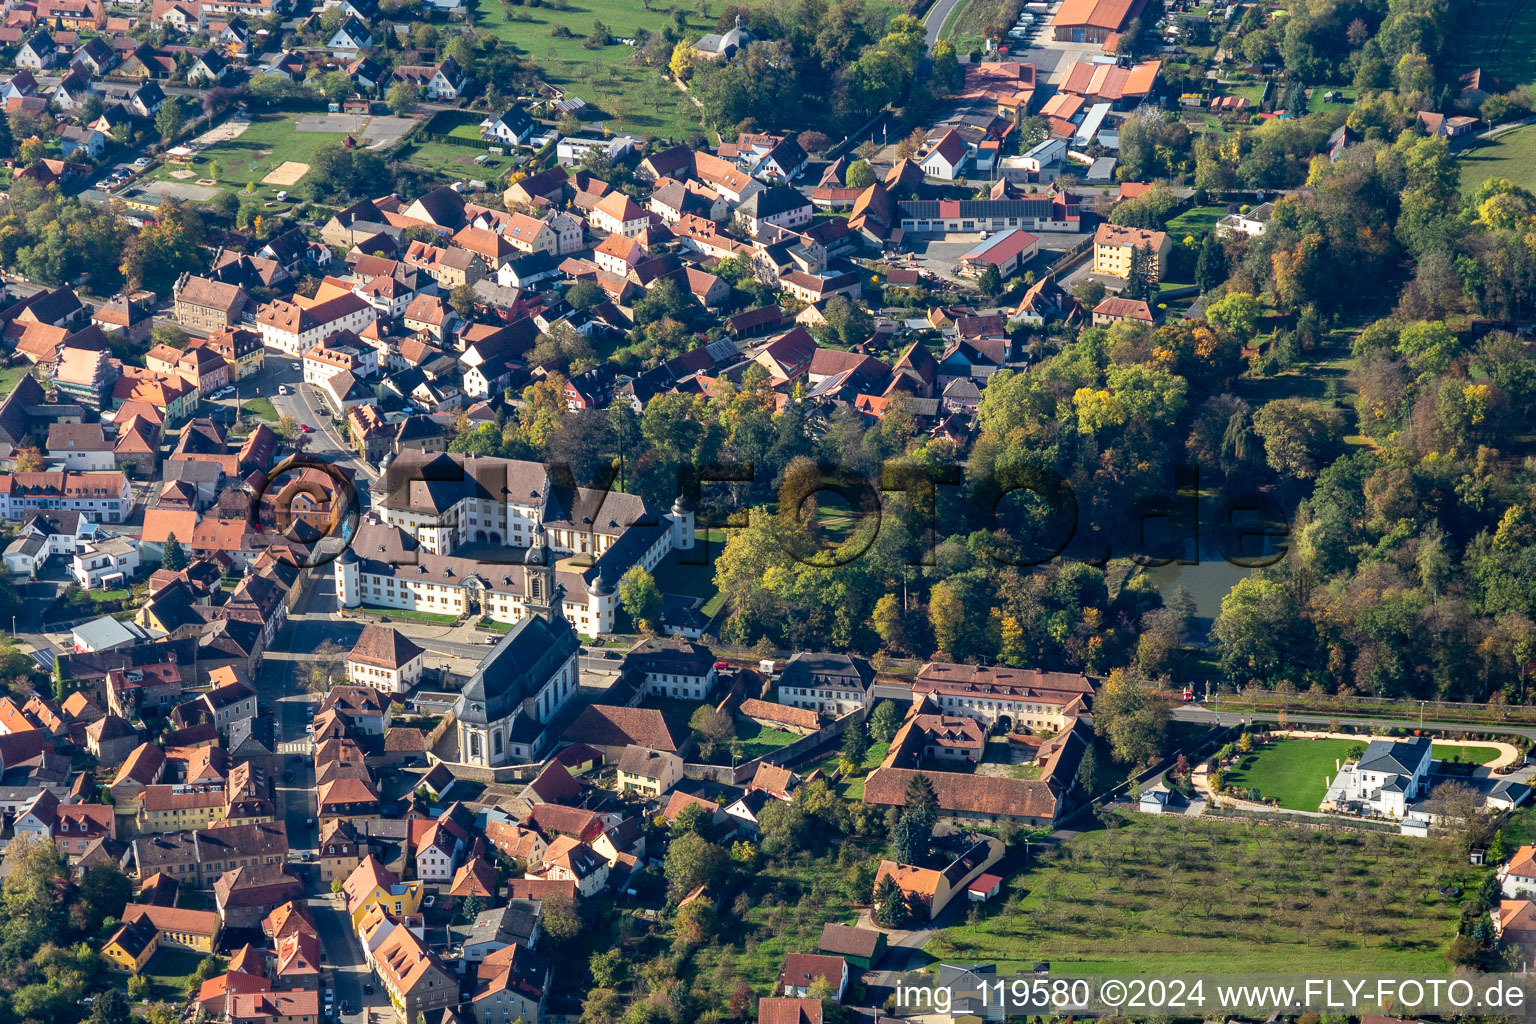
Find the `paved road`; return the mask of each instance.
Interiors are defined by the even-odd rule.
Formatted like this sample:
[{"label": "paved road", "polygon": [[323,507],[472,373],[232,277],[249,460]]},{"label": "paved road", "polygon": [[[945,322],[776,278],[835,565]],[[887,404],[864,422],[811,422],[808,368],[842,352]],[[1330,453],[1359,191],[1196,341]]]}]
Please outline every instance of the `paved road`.
[{"label": "paved road", "polygon": [[931,50],[939,39],[939,33],[949,15],[962,0],[936,0],[924,17],[923,22],[926,33],[927,46]]}]

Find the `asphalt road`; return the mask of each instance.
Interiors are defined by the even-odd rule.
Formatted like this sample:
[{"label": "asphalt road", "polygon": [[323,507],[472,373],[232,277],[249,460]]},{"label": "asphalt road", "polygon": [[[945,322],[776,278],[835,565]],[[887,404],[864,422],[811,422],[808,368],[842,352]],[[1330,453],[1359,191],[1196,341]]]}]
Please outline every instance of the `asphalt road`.
[{"label": "asphalt road", "polygon": [[313,650],[319,643],[329,639],[349,649],[361,626],[334,620],[335,595],[329,572],[312,583],[310,592],[290,616],[273,648],[268,652],[256,681],[260,704],[276,709],[281,772],[294,772],[291,783],[280,776],[277,792],[278,812],[285,825],[291,846],[309,894],[306,900],[320,934],[326,965],[331,969],[337,1009],[345,1002],[353,1013],[334,1018],[344,1024],[364,1024],[367,1009],[389,1010],[388,998],[375,983],[373,995],[364,995],[363,986],[373,982],[341,899],[331,895],[328,882],[320,882],[311,862],[302,861],[303,854],[318,847],[317,829],[309,823],[315,813],[313,748],[305,730],[319,703],[305,688],[303,655],[293,653]]},{"label": "asphalt road", "polygon": [[923,23],[926,33],[927,46],[931,50],[938,41],[940,32],[948,16],[962,0],[936,0],[923,19]]}]

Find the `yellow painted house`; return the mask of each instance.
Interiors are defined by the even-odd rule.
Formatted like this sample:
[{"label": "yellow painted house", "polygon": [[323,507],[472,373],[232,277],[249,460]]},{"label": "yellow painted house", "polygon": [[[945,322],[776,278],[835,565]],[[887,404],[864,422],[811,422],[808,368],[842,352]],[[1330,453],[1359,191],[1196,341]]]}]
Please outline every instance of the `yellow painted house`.
[{"label": "yellow painted house", "polygon": [[217,912],[130,903],[124,910],[122,917],[125,924],[132,924],[145,919],[157,930],[157,947],[180,949],[209,955],[215,951],[217,939],[221,929],[221,922]]},{"label": "yellow painted house", "polygon": [[138,830],[143,833],[156,833],[205,829],[224,819],[227,811],[226,796],[221,790],[177,792],[175,787],[168,785],[153,785],[145,788],[137,820]]},{"label": "yellow painted house", "polygon": [[121,925],[102,948],[101,955],[108,970],[125,974],[138,974],[157,949],[158,933],[152,922],[145,917],[132,922]]},{"label": "yellow painted house", "polygon": [[346,896],[349,915],[354,931],[371,908],[378,906],[395,917],[418,913],[424,894],[424,884],[419,880],[401,882],[375,856],[369,855],[351,873],[342,884]]}]

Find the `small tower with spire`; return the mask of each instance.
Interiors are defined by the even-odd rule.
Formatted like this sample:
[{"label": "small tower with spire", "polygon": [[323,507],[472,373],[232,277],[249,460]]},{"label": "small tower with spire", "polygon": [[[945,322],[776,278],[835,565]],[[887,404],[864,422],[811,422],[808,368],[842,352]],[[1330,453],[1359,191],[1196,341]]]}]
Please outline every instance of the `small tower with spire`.
[{"label": "small tower with spire", "polygon": [[671,522],[672,546],[675,550],[692,550],[695,542],[695,515],[684,495],[679,494],[666,518]]}]

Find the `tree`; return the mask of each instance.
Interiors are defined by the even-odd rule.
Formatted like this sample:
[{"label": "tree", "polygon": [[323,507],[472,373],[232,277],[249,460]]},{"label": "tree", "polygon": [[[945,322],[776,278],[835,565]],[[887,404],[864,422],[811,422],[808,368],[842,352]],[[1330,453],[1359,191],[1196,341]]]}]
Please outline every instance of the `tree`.
[{"label": "tree", "polygon": [[449,305],[459,316],[467,320],[473,315],[476,303],[475,291],[472,285],[466,283],[453,288],[450,294]]},{"label": "tree", "polygon": [[167,536],[164,548],[162,567],[168,570],[178,572],[186,567],[188,560],[185,550],[172,531]]},{"label": "tree", "polygon": [[626,572],[619,582],[619,602],[636,626],[647,632],[655,633],[659,629],[663,603],[661,594],[653,576],[641,566],[634,566]]},{"label": "tree", "polygon": [[983,295],[989,298],[993,298],[1000,294],[1003,288],[1003,280],[997,267],[989,263],[983,269],[977,280],[978,288]]},{"label": "tree", "polygon": [[732,719],[729,713],[705,704],[696,709],[690,719],[689,726],[699,745],[700,756],[706,760],[712,759],[718,750],[729,744],[736,738]]},{"label": "tree", "polygon": [[132,1017],[132,1009],[123,993],[115,988],[109,988],[97,996],[93,1002],[89,1021],[93,1024],[128,1024]]},{"label": "tree", "polygon": [[1486,848],[1495,831],[1493,820],[1487,812],[1479,795],[1472,787],[1460,782],[1445,782],[1436,786],[1430,794],[1428,801],[1438,819],[1440,826],[1454,837],[1460,846],[1467,850]]},{"label": "tree", "polygon": [[1094,716],[1094,731],[1104,738],[1117,761],[1130,764],[1150,763],[1162,754],[1166,742],[1170,705],[1149,682],[1130,669],[1114,669],[1095,699]]},{"label": "tree", "polygon": [[1207,232],[1202,241],[1195,268],[1195,281],[1202,294],[1219,287],[1226,279],[1227,271],[1225,251],[1213,232]]},{"label": "tree", "polygon": [[1293,399],[1279,399],[1263,404],[1252,417],[1254,430],[1264,442],[1266,457],[1271,468],[1282,476],[1303,480],[1315,478],[1321,469],[1331,461],[1343,434],[1343,421],[1338,412],[1319,403],[1311,403]]},{"label": "tree", "polygon": [[856,722],[846,729],[841,750],[841,755],[856,765],[861,763],[868,748],[867,739],[864,732],[863,726]]},{"label": "tree", "polygon": [[910,912],[905,895],[893,875],[887,874],[880,877],[873,890],[873,915],[876,923],[886,928],[899,928],[909,920]]},{"label": "tree", "polygon": [[562,892],[545,895],[542,904],[544,933],[558,945],[562,944],[578,935],[582,928],[581,918],[571,898]]},{"label": "tree", "polygon": [[845,173],[845,184],[850,188],[866,188],[876,182],[877,178],[873,168],[868,162],[861,159],[850,163]]},{"label": "tree", "polygon": [[930,834],[925,832],[918,817],[908,813],[904,813],[898,817],[889,837],[891,847],[896,858],[900,863],[911,864],[919,862],[927,853]]},{"label": "tree", "polygon": [[628,962],[623,950],[615,948],[592,954],[589,963],[589,969],[592,974],[594,984],[601,988],[616,989],[626,982],[628,974]]},{"label": "tree", "polygon": [[155,127],[161,137],[162,141],[169,143],[182,129],[186,120],[185,110],[180,102],[173,98],[168,98],[157,113],[155,119]]},{"label": "tree", "polygon": [[306,672],[305,682],[310,691],[319,694],[325,694],[345,676],[345,651],[333,641],[327,640],[314,647],[306,659],[308,666]]},{"label": "tree", "polygon": [[664,874],[676,893],[685,895],[701,885],[710,885],[719,881],[728,866],[727,854],[717,845],[693,833],[687,833],[672,840],[668,847],[664,864]]},{"label": "tree", "polygon": [[893,739],[902,722],[902,712],[894,701],[884,700],[877,704],[870,716],[869,725],[870,736],[878,743],[887,743]]},{"label": "tree", "polygon": [[19,449],[16,456],[16,472],[43,472],[46,468],[46,459],[41,449],[34,445]]},{"label": "tree", "polygon": [[34,136],[23,141],[19,147],[18,156],[21,164],[30,164],[47,156],[47,144],[40,138]]},{"label": "tree", "polygon": [[1261,307],[1257,299],[1251,294],[1233,291],[1226,294],[1206,308],[1206,320],[1211,324],[1226,331],[1234,337],[1240,345],[1247,345],[1257,332]]},{"label": "tree", "polygon": [[402,117],[408,116],[413,113],[420,98],[420,91],[418,87],[408,82],[400,81],[390,87],[385,96],[386,104],[393,114]]}]

